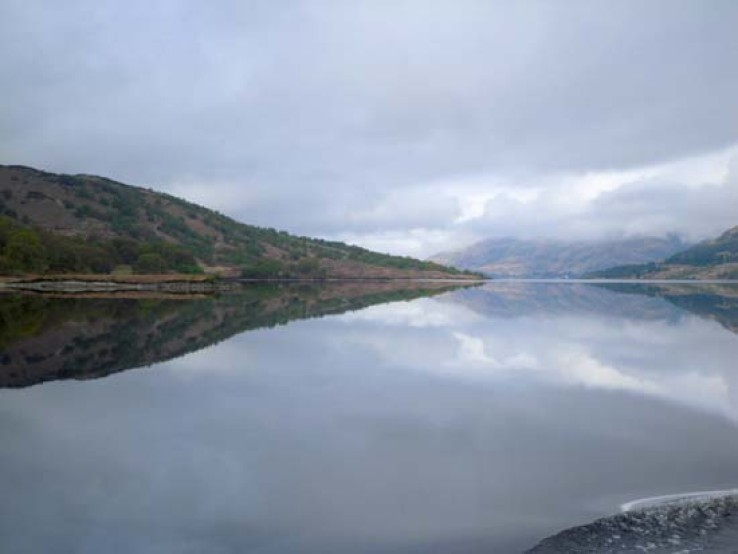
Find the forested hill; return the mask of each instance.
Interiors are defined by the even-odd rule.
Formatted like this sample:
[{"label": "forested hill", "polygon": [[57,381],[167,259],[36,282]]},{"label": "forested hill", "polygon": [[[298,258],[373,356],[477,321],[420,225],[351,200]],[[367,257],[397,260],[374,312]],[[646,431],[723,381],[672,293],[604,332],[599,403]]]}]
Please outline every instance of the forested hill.
[{"label": "forested hill", "polygon": [[99,176],[54,174],[26,167],[0,165],[0,273],[99,273],[122,272],[147,273],[192,273],[203,272],[246,277],[422,278],[475,277],[470,273],[411,258],[382,254],[342,243],[291,235],[283,231],[240,223],[215,211],[166,194],[117,182]]},{"label": "forested hill", "polygon": [[660,262],[646,264],[618,266],[593,273],[589,276],[599,278],[630,278],[653,279],[738,279],[738,225],[728,230],[715,239],[706,240],[673,255]]}]

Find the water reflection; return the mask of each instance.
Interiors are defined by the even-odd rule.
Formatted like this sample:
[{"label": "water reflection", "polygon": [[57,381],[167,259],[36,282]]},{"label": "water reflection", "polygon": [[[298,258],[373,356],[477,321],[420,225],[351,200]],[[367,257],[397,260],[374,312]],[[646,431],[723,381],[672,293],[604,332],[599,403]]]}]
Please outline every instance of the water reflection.
[{"label": "water reflection", "polygon": [[0,294],[0,387],[21,387],[56,379],[86,379],[100,377],[124,370],[153,364],[210,346],[244,331],[285,324],[289,321],[345,312],[378,303],[430,296],[457,288],[461,285],[445,282],[357,282],[334,283],[326,285],[255,283],[221,295],[195,295],[144,293],[100,294]]},{"label": "water reflection", "polygon": [[534,285],[514,284],[494,284],[454,294],[450,299],[499,324],[458,328],[454,334],[459,343],[457,357],[463,370],[491,378],[496,371],[516,371],[515,379],[533,379],[609,389],[628,389],[639,393],[659,396],[738,419],[738,375],[730,358],[738,353],[735,337],[719,331],[715,322],[734,333],[738,330],[738,285],[595,285],[581,284],[567,285],[542,283]]},{"label": "water reflection", "polygon": [[127,372],[83,383],[62,381],[25,389],[0,391],[0,484],[0,550],[10,552],[401,553],[410,552],[499,553],[523,551],[554,532],[612,513],[627,500],[682,491],[733,488],[738,484],[735,377],[738,336],[734,335],[735,289],[707,292],[703,289],[637,294],[588,285],[492,284],[433,297],[373,306],[341,315],[232,335],[229,340],[155,366],[157,371]]}]

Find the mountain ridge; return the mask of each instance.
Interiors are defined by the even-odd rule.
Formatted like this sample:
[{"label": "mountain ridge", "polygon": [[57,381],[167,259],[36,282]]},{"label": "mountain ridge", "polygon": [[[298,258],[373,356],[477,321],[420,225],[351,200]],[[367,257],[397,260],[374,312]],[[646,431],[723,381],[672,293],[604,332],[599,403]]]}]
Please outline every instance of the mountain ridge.
[{"label": "mountain ridge", "polygon": [[587,241],[571,241],[548,239],[526,240],[509,237],[485,239],[460,250],[438,254],[429,258],[436,262],[481,272],[491,277],[504,278],[562,278],[579,277],[589,272],[619,265],[644,263],[662,259],[677,252],[688,245],[675,234],[664,237],[638,237],[622,239]]}]

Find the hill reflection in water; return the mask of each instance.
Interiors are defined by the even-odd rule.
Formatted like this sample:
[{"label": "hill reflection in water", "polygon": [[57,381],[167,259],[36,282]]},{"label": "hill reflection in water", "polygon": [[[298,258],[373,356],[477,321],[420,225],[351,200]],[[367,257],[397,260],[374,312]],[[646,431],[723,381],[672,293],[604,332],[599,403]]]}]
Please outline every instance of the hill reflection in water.
[{"label": "hill reflection in water", "polygon": [[213,296],[143,293],[68,295],[0,294],[0,387],[21,387],[56,379],[88,379],[168,360],[210,346],[242,332],[286,324],[290,321],[346,312],[375,304],[431,296],[455,289],[462,285],[439,281],[357,281],[320,284],[251,283],[231,292]]}]

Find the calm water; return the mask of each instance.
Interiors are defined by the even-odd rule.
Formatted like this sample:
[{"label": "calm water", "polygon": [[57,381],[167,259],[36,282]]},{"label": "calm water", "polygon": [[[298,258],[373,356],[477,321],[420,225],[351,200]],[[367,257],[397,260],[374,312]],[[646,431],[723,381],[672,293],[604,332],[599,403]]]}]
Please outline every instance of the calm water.
[{"label": "calm water", "polygon": [[523,551],[554,532],[616,512],[621,503],[646,496],[738,486],[738,286],[619,286],[495,283],[453,291],[400,289],[400,285],[309,287],[253,287],[240,294],[194,300],[49,298],[0,295],[0,553],[55,553],[499,553]]}]

